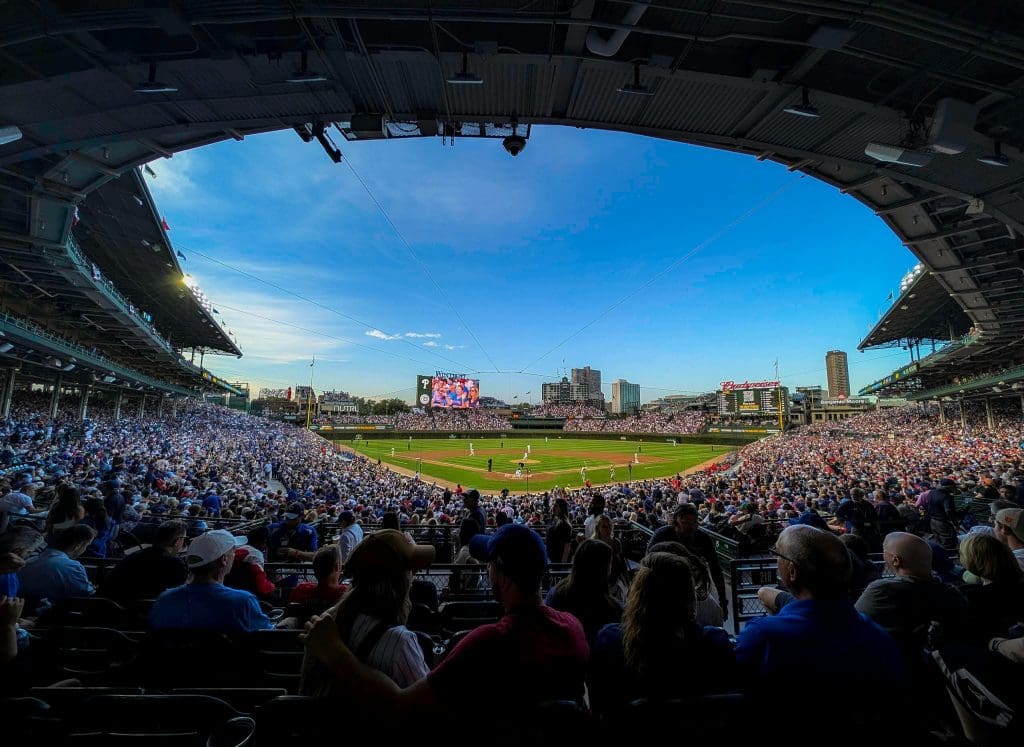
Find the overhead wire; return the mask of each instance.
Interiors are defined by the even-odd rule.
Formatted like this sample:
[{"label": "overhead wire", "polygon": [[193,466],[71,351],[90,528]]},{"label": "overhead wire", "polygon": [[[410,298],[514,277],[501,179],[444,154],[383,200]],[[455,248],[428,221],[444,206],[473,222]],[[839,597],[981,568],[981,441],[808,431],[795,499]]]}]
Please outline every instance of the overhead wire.
[{"label": "overhead wire", "polygon": [[648,280],[613,303],[592,319],[577,330],[563,339],[529,364],[523,367],[518,373],[527,373],[529,369],[598,322],[614,310],[673,271],[679,266],[730,232],[739,225],[770,204],[798,183],[798,179],[788,182],[706,239],[698,244],[685,254],[654,275]]},{"label": "overhead wire", "polygon": [[412,258],[418,265],[438,293],[448,306],[450,310],[483,354],[493,368],[494,372],[498,372],[499,368],[453,303],[448,295],[437,282],[426,263],[422,261],[409,242],[391,218],[387,211],[352,164],[350,158],[345,158],[344,162],[365,191]]}]

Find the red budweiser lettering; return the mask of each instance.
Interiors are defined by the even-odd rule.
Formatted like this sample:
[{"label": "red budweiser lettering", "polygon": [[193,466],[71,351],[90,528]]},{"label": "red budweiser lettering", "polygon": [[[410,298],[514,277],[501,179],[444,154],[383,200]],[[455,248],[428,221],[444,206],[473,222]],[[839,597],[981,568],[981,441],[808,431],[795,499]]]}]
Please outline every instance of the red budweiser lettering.
[{"label": "red budweiser lettering", "polygon": [[730,391],[752,389],[775,388],[780,386],[779,381],[766,381],[754,382],[746,381],[739,383],[732,381],[723,381],[720,385],[722,391]]}]

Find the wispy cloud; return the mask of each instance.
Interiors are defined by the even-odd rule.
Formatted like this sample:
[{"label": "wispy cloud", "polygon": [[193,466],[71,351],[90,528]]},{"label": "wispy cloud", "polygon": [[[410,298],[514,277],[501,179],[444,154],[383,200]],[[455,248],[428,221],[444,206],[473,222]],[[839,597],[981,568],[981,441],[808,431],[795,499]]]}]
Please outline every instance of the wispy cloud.
[{"label": "wispy cloud", "polygon": [[433,332],[423,333],[411,332],[407,332],[403,335],[407,338],[426,338],[437,339],[443,336],[439,333]]},{"label": "wispy cloud", "polygon": [[423,347],[434,348],[435,348],[439,347],[439,343],[435,341],[431,340],[423,343]]},{"label": "wispy cloud", "polygon": [[378,329],[375,328],[370,330],[365,331],[364,335],[374,338],[387,341],[393,340],[401,338],[401,335],[390,335]]},{"label": "wispy cloud", "polygon": [[443,346],[445,350],[451,351],[463,349],[467,346],[464,345],[454,345],[446,344]]}]

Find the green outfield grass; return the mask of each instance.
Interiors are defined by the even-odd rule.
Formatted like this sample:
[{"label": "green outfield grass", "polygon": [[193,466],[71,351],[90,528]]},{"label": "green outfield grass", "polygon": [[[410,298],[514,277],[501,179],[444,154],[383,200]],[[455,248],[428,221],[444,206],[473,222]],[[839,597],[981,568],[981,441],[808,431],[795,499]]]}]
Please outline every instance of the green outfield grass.
[{"label": "green outfield grass", "polygon": [[[609,440],[591,440],[549,436],[548,443],[542,436],[529,438],[492,439],[471,439],[423,438],[384,440],[337,440],[369,457],[413,471],[419,470],[424,480],[439,479],[487,491],[495,491],[506,487],[513,491],[542,490],[556,486],[578,488],[583,484],[582,467],[586,466],[586,477],[595,485],[669,476],[706,461],[723,455],[734,448],[720,445],[694,444],[673,445],[665,441]],[[530,451],[520,476],[514,475],[529,446]],[[492,471],[487,471],[488,459],[492,459]],[[470,443],[476,454],[470,456]],[[640,460],[634,464],[634,455]]]}]

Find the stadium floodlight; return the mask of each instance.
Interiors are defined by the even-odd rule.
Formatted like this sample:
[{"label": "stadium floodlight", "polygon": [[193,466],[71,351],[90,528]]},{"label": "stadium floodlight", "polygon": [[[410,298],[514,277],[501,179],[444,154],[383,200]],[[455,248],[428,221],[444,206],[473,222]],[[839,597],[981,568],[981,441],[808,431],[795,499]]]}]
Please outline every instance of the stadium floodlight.
[{"label": "stadium floodlight", "polygon": [[820,117],[819,111],[810,103],[809,96],[809,92],[807,86],[802,86],[802,100],[800,104],[795,104],[785,108],[784,112],[790,114],[807,118],[816,118]]},{"label": "stadium floodlight", "polygon": [[865,155],[882,162],[918,168],[927,166],[933,157],[931,153],[907,147],[890,145],[872,142],[867,145],[864,150]]},{"label": "stadium floodlight", "polygon": [[640,62],[634,62],[634,74],[632,82],[618,88],[617,93],[633,95],[650,96],[654,96],[654,91],[640,82]]},{"label": "stadium floodlight", "polygon": [[178,92],[178,87],[165,83],[156,80],[156,63],[150,63],[148,79],[138,84],[134,90],[137,93],[147,94],[160,93],[169,93]]},{"label": "stadium floodlight", "polygon": [[462,57],[462,70],[445,80],[449,85],[479,85],[483,83],[483,79],[475,74],[468,71],[468,54],[464,51]]},{"label": "stadium floodlight", "polygon": [[0,146],[5,145],[19,140],[23,137],[21,129],[14,125],[9,125],[0,127]]},{"label": "stadium floodlight", "polygon": [[980,156],[976,159],[979,163],[996,167],[1008,167],[1011,163],[1006,156],[1002,154],[1000,141],[996,140],[993,143],[993,153]]},{"label": "stadium floodlight", "polygon": [[308,52],[304,49],[301,53],[300,69],[292,73],[286,80],[289,84],[303,84],[320,82],[324,82],[329,79],[322,74],[308,70]]}]

